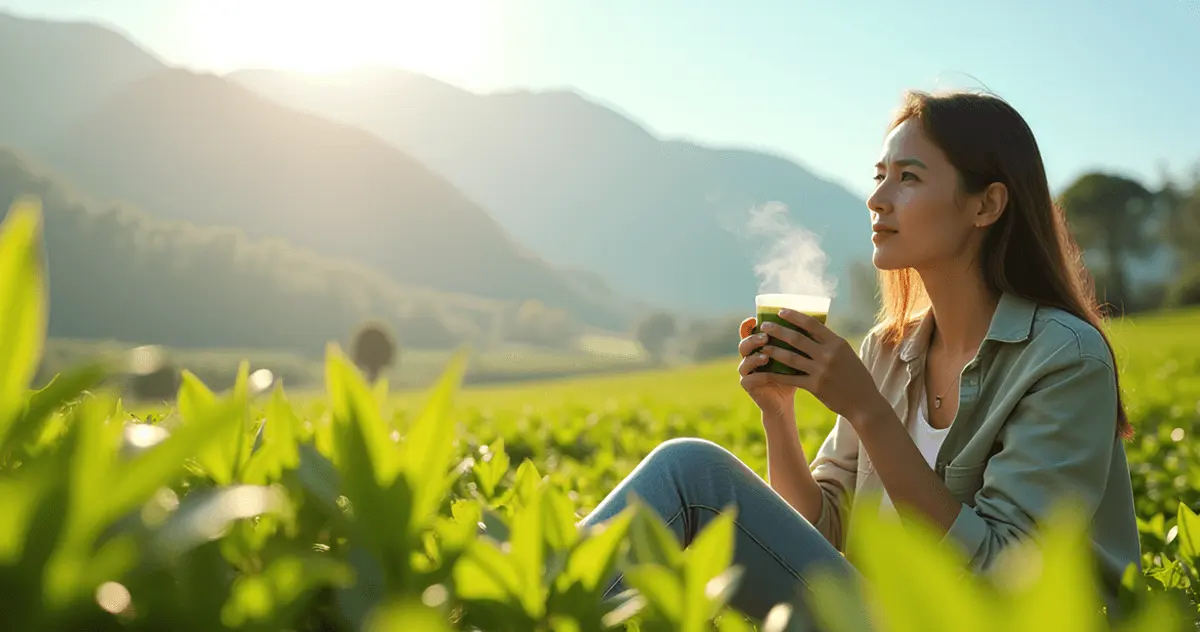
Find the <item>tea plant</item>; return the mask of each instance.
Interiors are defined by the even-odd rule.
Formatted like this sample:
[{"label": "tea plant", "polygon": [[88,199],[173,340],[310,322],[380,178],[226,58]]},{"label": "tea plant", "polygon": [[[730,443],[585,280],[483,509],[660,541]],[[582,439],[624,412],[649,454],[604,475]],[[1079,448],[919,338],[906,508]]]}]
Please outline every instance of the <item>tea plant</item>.
[{"label": "tea plant", "polygon": [[[387,381],[368,383],[337,346],[327,349],[325,392],[318,398],[289,398],[280,384],[260,393],[243,363],[231,390],[219,394],[185,371],[172,409],[130,413],[107,381],[110,366],[86,366],[61,374],[38,391],[29,388],[46,337],[47,291],[41,268],[39,210],[32,200],[10,210],[0,233],[0,508],[0,594],[5,596],[3,627],[21,630],[606,630],[783,630],[800,626],[791,604],[780,604],[764,622],[751,622],[727,605],[744,580],[732,549],[736,515],[727,510],[683,550],[659,517],[638,502],[604,526],[577,528],[581,508],[592,506],[658,442],[674,435],[706,436],[731,447],[758,469],[763,462],[761,430],[748,411],[721,390],[706,400],[694,381],[674,402],[565,402],[555,409],[546,389],[537,405],[523,410],[510,399],[503,410],[479,403],[465,407],[458,392],[468,355],[456,355],[419,407],[389,393]],[[1080,524],[1066,515],[1050,524],[1042,544],[1015,550],[1011,570],[991,582],[963,575],[960,561],[921,529],[921,522],[863,524],[863,585],[847,586],[819,577],[807,598],[823,630],[1106,630]],[[1153,451],[1131,451],[1148,563],[1145,574],[1127,573],[1123,598],[1131,615],[1121,630],[1182,630],[1195,624],[1200,524],[1177,477],[1196,476],[1196,462],[1175,429],[1197,431],[1196,417],[1146,404],[1142,431],[1158,440]],[[818,444],[828,422],[812,408],[800,415],[805,446]],[[631,590],[607,601],[601,595],[615,572],[623,573]]]}]

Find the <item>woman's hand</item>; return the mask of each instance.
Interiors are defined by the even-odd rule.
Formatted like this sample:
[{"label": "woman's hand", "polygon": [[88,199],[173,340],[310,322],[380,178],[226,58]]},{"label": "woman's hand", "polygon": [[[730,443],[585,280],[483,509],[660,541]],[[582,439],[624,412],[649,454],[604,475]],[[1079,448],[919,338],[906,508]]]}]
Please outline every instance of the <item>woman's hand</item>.
[{"label": "woman's hand", "polygon": [[767,363],[767,357],[755,352],[766,345],[768,339],[766,334],[753,334],[758,322],[753,316],[742,321],[740,328],[741,340],[738,347],[742,360],[739,366],[742,386],[763,412],[769,415],[785,413],[794,414],[794,406],[796,386],[762,378],[773,374],[751,372]]},{"label": "woman's hand", "polygon": [[[797,387],[811,393],[833,412],[851,420],[857,419],[886,403],[868,370],[850,344],[819,321],[805,314],[783,309],[779,315],[785,320],[809,332],[811,338],[800,332],[768,322],[763,324],[763,333],[788,344],[801,351],[809,357],[775,346],[765,346],[755,354],[742,358],[742,386],[749,393],[763,393],[767,397],[776,397],[786,389],[792,394]],[[769,357],[807,374],[797,376],[763,372],[749,373],[753,369],[766,363]],[[749,343],[744,339],[739,347],[744,356],[766,342],[759,340]],[[754,323],[752,318],[743,322],[742,329],[745,333],[747,322]]]}]

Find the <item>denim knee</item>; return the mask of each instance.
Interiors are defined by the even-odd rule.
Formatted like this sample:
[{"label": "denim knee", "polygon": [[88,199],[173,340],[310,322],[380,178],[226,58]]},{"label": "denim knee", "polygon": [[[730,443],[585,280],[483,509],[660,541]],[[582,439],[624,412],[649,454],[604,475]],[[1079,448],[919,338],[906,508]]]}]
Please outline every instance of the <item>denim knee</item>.
[{"label": "denim knee", "polygon": [[707,439],[691,437],[680,437],[661,442],[646,458],[669,463],[687,470],[695,470],[706,471],[715,466],[726,466],[737,460],[735,456],[725,448]]}]

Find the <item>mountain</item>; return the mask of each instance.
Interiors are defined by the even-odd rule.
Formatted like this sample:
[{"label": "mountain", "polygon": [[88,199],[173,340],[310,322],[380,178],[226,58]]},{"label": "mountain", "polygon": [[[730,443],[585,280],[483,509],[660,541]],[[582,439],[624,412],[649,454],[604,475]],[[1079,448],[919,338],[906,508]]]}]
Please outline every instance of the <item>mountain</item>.
[{"label": "mountain", "polygon": [[763,259],[768,243],[747,233],[751,208],[772,202],[787,204],[791,221],[819,235],[833,275],[845,286],[847,263],[869,257],[869,220],[862,199],[788,160],[760,151],[708,147],[659,137],[615,111],[570,91],[471,93],[427,77],[396,70],[370,69],[317,76],[251,69],[226,76],[277,102],[371,131],[437,171],[486,208],[518,240],[553,261],[596,270],[621,291],[682,310],[701,311],[747,310],[759,285],[753,267]]},{"label": "mountain", "polygon": [[324,255],[357,260],[382,271],[400,283],[501,300],[536,300],[551,307],[565,309],[592,325],[617,329],[628,326],[628,314],[616,295],[561,270],[522,248],[479,206],[413,158],[366,131],[289,109],[217,76],[170,69],[133,83],[43,145],[39,155],[81,187],[100,197],[127,200],[162,217],[206,225],[237,227],[252,239],[281,238],[298,247]]},{"label": "mountain", "polygon": [[0,11],[0,41],[5,52],[0,57],[0,84],[5,96],[0,101],[0,145],[30,149],[44,142],[48,137],[88,113],[122,89],[165,68],[160,60],[111,29],[87,22],[53,22],[24,18]]},{"label": "mountain", "polygon": [[278,240],[249,240],[238,230],[157,219],[134,207],[100,204],[76,191],[62,177],[19,152],[0,147],[0,216],[6,214],[15,198],[34,194],[42,201],[50,297],[49,334],[55,338],[105,339],[193,348],[233,347],[291,350],[321,358],[327,340],[343,340],[366,319],[380,319],[392,327],[403,347],[453,348],[465,342],[486,346],[495,326],[516,308],[501,303],[398,284],[382,273],[362,265],[304,252]]}]

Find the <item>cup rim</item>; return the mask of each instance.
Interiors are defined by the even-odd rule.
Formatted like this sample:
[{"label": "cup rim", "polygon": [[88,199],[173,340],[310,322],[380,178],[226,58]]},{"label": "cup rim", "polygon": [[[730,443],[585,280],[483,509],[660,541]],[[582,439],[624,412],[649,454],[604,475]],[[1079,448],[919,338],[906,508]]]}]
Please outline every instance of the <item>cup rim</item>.
[{"label": "cup rim", "polygon": [[828,313],[833,297],[814,294],[784,293],[761,293],[756,295],[755,308],[768,307],[774,307],[790,309],[801,312],[809,312]]}]

